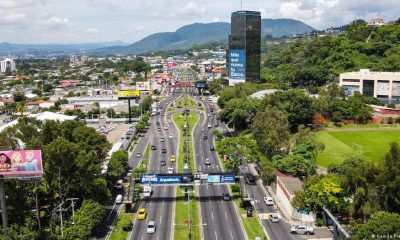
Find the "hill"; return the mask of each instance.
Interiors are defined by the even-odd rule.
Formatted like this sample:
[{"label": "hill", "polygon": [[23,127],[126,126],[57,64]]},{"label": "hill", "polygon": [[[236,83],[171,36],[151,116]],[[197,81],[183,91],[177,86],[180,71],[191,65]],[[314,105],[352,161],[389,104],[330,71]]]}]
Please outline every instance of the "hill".
[{"label": "hill", "polygon": [[[219,22],[217,23],[196,23],[184,26],[173,32],[156,33],[142,39],[128,46],[122,47],[112,47],[97,49],[91,53],[96,54],[126,54],[133,53],[137,54],[152,51],[166,50],[183,49],[192,47],[193,45],[206,43],[214,41],[222,41],[226,42],[230,31],[230,23],[224,22]],[[262,36],[270,34],[275,37],[286,36],[313,31],[315,29],[303,22],[291,19],[262,19]]]},{"label": "hill", "polygon": [[278,87],[282,84],[288,84],[294,87],[299,86],[304,86],[309,87],[309,90],[316,90],[315,86],[321,86],[331,81],[335,81],[340,73],[351,71],[358,71],[363,68],[368,68],[374,71],[400,71],[400,22],[399,20],[380,27],[368,26],[366,22],[362,20],[358,20],[346,26],[346,33],[339,35],[330,35],[299,39],[290,43],[282,43],[276,46],[268,45],[265,47],[263,68],[262,69],[262,77],[264,81],[274,83]]}]

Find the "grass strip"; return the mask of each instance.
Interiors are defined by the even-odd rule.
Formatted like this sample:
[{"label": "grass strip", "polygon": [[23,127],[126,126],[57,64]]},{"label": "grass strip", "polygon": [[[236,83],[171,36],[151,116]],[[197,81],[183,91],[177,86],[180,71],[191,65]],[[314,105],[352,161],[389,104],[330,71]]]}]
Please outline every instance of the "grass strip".
[{"label": "grass strip", "polygon": [[192,226],[191,228],[192,236],[192,240],[201,240],[200,228],[199,223],[200,223],[199,219],[199,213],[197,208],[197,204],[193,190],[190,193],[190,199],[191,199],[190,203],[186,202],[184,198],[183,188],[178,187],[176,197],[177,195],[176,207],[175,220],[175,224],[174,239],[178,240],[185,239],[189,239],[189,207],[190,211],[191,218],[190,216]]},{"label": "grass strip", "polygon": [[129,231],[125,231],[123,228],[125,227],[123,226],[127,226],[133,221],[134,215],[134,213],[125,213],[125,205],[123,205],[121,210],[120,216],[119,214],[116,224],[114,226],[111,234],[109,240],[124,240],[127,238]]},{"label": "grass strip", "polygon": [[247,213],[245,209],[241,207],[241,203],[240,194],[239,192],[234,192],[233,195],[234,201],[239,210],[239,213],[243,223],[248,239],[254,239],[257,237],[261,237],[261,239],[267,239],[267,238],[263,230],[261,223],[260,223],[255,215],[257,213],[253,213],[253,217],[247,217],[246,214]]},{"label": "grass strip", "polygon": [[[195,165],[193,156],[193,152],[192,143],[190,142],[192,138],[190,136],[188,137],[183,136],[183,130],[182,130],[186,122],[186,121],[185,117],[181,114],[174,114],[173,116],[173,120],[177,127],[179,131],[180,138],[179,147],[178,172],[182,172],[183,170],[184,165],[186,162],[184,151],[184,140],[188,140],[189,150],[189,168],[192,169]],[[199,118],[198,114],[192,112],[191,111],[187,117],[187,121],[189,125],[189,127],[188,131],[189,135],[192,133],[192,129],[194,128],[196,123],[198,122]]]}]

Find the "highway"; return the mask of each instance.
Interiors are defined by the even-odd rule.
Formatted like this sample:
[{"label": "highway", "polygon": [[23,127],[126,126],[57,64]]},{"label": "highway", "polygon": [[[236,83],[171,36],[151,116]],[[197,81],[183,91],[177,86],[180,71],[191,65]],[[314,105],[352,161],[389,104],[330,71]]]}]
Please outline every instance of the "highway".
[{"label": "highway", "polygon": [[[152,188],[153,192],[150,198],[144,198],[139,208],[146,208],[147,212],[147,216],[145,220],[138,220],[136,215],[134,222],[134,226],[129,239],[136,240],[155,239],[159,240],[166,239],[170,239],[174,236],[171,236],[174,221],[172,212],[174,204],[176,191],[174,186],[153,186]],[[148,168],[149,172],[157,172],[166,173],[169,166],[177,169],[176,163],[170,163],[170,155],[176,155],[177,149],[177,141],[178,131],[173,124],[169,122],[171,119],[171,114],[167,113],[166,109],[169,104],[182,96],[181,94],[175,94],[165,100],[160,104],[160,108],[164,110],[165,116],[157,115],[150,118],[150,128],[146,134],[145,140],[147,138],[150,145],[156,145],[156,150],[150,150],[150,158]],[[153,220],[156,224],[156,233],[152,234],[147,234],[146,231],[148,222]],[[166,162],[166,166],[161,166],[160,162],[163,158]],[[162,148],[166,149],[167,153],[161,153]],[[165,141],[163,142],[160,141],[161,137],[164,137]],[[168,138],[169,134],[173,135],[172,139]],[[169,128],[167,130],[163,129],[165,125]],[[160,127],[160,132],[156,129]],[[155,123],[160,122],[159,126]],[[145,145],[142,152],[144,152]]]},{"label": "highway", "polygon": [[[201,215],[203,224],[208,224],[203,227],[204,239],[213,239],[218,240],[233,239],[246,239],[240,220],[233,201],[222,201],[222,194],[229,192],[227,185],[204,185],[199,187],[200,202],[201,208]],[[215,151],[211,151],[210,148],[213,144],[213,135],[214,125],[216,120],[215,115],[210,114],[209,110],[205,107],[205,113],[200,116],[199,124],[195,127],[193,139],[195,148],[195,156],[197,168],[201,173],[214,172],[221,172],[222,168]],[[206,167],[205,162],[206,158],[210,159],[210,165]],[[208,136],[208,139],[203,139],[204,134]],[[208,128],[208,123],[212,124],[211,128]]]},{"label": "highway", "polygon": [[[274,223],[267,219],[261,221],[264,228],[267,232],[270,240],[297,240],[304,239],[299,236],[291,234],[290,231],[290,225],[282,220],[277,223]],[[264,191],[258,180],[256,185],[250,185],[246,184],[246,188],[248,195],[253,199],[252,203],[256,212],[260,214],[278,213],[274,206],[267,206],[264,201],[264,197],[271,196]],[[225,123],[219,122],[219,127],[224,131],[229,133],[229,130]],[[241,166],[241,170],[247,172],[251,172],[248,165]],[[205,100],[201,102],[206,106],[211,102]]]}]

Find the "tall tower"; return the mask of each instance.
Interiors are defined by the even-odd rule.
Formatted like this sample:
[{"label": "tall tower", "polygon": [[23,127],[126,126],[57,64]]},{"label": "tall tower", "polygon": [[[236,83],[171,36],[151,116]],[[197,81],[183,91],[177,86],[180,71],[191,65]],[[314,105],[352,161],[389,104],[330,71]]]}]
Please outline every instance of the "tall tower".
[{"label": "tall tower", "polygon": [[231,18],[231,33],[229,36],[229,48],[227,56],[227,60],[229,73],[229,85],[234,85],[234,84],[247,81],[252,82],[260,82],[260,67],[261,45],[261,16],[260,12],[250,11],[244,11],[233,12]]}]

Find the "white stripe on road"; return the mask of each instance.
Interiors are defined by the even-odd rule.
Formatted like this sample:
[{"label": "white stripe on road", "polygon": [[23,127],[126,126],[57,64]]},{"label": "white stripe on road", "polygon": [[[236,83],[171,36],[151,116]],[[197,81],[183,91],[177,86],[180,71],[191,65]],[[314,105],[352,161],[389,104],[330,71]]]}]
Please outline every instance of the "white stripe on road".
[{"label": "white stripe on road", "polygon": [[162,222],[162,215],[160,218],[160,226]]},{"label": "white stripe on road", "polygon": [[225,214],[227,220],[228,219],[227,212],[225,210]]},{"label": "white stripe on road", "polygon": [[214,216],[212,211],[211,214],[212,212],[212,218],[214,221]]},{"label": "white stripe on road", "polygon": [[215,230],[215,234],[216,240],[218,239],[217,232]]},{"label": "white stripe on road", "polygon": [[231,229],[230,231],[231,239],[233,240],[234,239],[233,236]]}]

